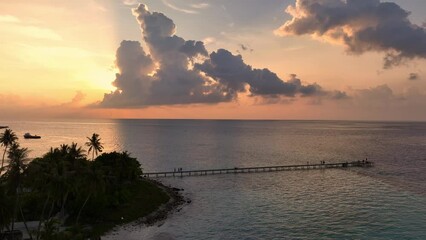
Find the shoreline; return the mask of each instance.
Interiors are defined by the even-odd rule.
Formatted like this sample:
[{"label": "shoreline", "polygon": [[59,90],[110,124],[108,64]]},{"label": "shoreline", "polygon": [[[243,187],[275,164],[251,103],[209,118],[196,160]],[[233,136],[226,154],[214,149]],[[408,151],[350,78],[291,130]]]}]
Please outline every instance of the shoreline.
[{"label": "shoreline", "polygon": [[139,220],[135,220],[139,224],[143,224],[149,226],[155,225],[157,223],[167,219],[167,217],[180,207],[191,202],[189,199],[185,199],[181,192],[185,190],[176,188],[164,185],[161,181],[145,178],[144,180],[152,183],[158,187],[166,193],[170,198],[168,202],[159,206],[156,210],[146,216],[143,217]]},{"label": "shoreline", "polygon": [[152,212],[135,220],[126,223],[118,224],[114,226],[109,230],[105,232],[101,235],[102,238],[106,238],[113,237],[117,231],[118,232],[123,229],[135,227],[147,227],[152,226],[159,223],[159,226],[163,224],[167,217],[176,212],[180,211],[180,207],[182,207],[186,204],[190,204],[191,200],[185,198],[182,194],[183,189],[175,188],[169,185],[168,186],[157,180],[150,179],[146,178],[142,178],[142,180],[151,183],[157,187],[162,191],[169,196],[169,200],[165,203],[162,204],[156,209]]}]

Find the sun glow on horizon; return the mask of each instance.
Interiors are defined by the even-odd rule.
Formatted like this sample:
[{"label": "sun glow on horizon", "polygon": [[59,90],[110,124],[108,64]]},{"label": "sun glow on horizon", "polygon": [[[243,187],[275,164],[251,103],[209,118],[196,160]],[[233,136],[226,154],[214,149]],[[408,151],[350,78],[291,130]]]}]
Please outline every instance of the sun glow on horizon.
[{"label": "sun glow on horizon", "polygon": [[[117,36],[112,23],[112,18],[106,9],[107,5],[103,6],[99,3],[87,1],[64,2],[60,4],[54,4],[58,1],[48,0],[32,4],[21,0],[15,1],[1,1],[0,6],[0,31],[3,43],[0,47],[0,52],[2,56],[0,60],[0,86],[2,95],[26,93],[33,96],[44,94],[49,96],[53,104],[70,101],[70,97],[77,91],[82,91],[91,98],[94,93],[98,98],[100,96],[96,92],[113,90],[111,83],[114,79],[114,73],[107,68],[113,64]],[[64,90],[69,92],[72,94],[64,94]],[[85,11],[78,10],[85,6]]]},{"label": "sun glow on horizon", "polygon": [[[16,115],[64,116],[69,117],[145,118],[288,119],[318,118],[359,119],[426,119],[426,114],[423,110],[426,98],[425,57],[414,57],[388,69],[383,69],[383,58],[387,53],[379,46],[363,45],[362,52],[349,51],[343,36],[354,37],[358,31],[386,20],[380,16],[373,19],[361,18],[340,27],[333,28],[324,34],[285,34],[279,26],[299,27],[292,18],[291,14],[298,18],[310,17],[311,12],[301,12],[290,5],[296,4],[296,0],[265,4],[260,0],[246,2],[242,0],[224,2],[189,0],[183,4],[197,14],[185,12],[157,0],[130,1],[118,0],[77,0],[73,1],[51,0],[0,0],[0,34],[2,38],[0,49],[0,112]],[[154,13],[165,16],[164,22],[157,22],[154,28],[163,27],[171,20],[175,34],[167,37],[202,43],[206,53],[189,61],[185,70],[170,68],[167,73],[160,65],[173,66],[179,60],[171,55],[160,60],[158,50],[168,51],[175,46],[169,42],[153,41],[148,43],[132,9],[143,3]],[[241,78],[249,78],[244,72],[226,83],[222,80],[238,71],[217,68],[215,78],[194,65],[201,65],[220,49],[230,51],[232,60],[241,57],[246,69],[270,72],[287,84],[274,86],[256,78],[249,81]],[[123,71],[117,64],[117,51],[123,40],[138,41],[146,53],[154,60],[155,70],[146,72],[144,76]],[[404,10],[413,12],[409,20],[421,28],[420,18],[426,6],[426,2],[409,3],[401,0],[380,1],[398,4]],[[293,95],[266,94],[292,84],[290,74],[296,74],[302,84],[311,88]],[[96,105],[114,92],[129,97],[129,105]],[[239,80],[246,89],[227,99],[223,90]],[[144,66],[131,65],[139,59],[131,59],[132,51],[128,51],[125,64],[136,71]],[[324,90],[317,95],[308,95],[312,89]],[[126,82],[119,83],[116,74],[120,74],[122,79],[128,78]],[[195,85],[194,76],[205,83]],[[185,101],[185,94],[193,97],[194,101]],[[150,85],[158,91],[150,95]],[[157,101],[144,101],[144,95]],[[225,62],[222,58],[216,62]]]}]

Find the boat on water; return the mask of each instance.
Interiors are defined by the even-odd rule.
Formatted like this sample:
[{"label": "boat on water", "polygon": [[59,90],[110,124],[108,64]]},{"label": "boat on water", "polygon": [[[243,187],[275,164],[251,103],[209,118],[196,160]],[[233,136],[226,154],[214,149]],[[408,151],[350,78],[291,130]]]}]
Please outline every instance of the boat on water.
[{"label": "boat on water", "polygon": [[29,133],[25,133],[24,136],[25,139],[40,139],[41,137],[42,136],[34,135],[33,135]]}]

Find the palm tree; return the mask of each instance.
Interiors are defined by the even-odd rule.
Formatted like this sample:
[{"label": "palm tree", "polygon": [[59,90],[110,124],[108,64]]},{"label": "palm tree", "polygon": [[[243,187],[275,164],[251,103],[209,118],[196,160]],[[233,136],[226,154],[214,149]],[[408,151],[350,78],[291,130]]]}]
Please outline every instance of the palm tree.
[{"label": "palm tree", "polygon": [[93,133],[92,137],[91,138],[87,137],[88,141],[84,144],[89,147],[88,153],[92,152],[92,159],[93,161],[95,154],[97,157],[98,153],[98,152],[102,152],[103,147],[101,141],[100,143],[101,139],[99,138],[99,134]]},{"label": "palm tree", "polygon": [[19,143],[14,142],[10,147],[8,153],[8,157],[10,161],[9,165],[7,166],[7,170],[5,174],[5,178],[10,191],[15,197],[15,203],[13,213],[12,223],[11,230],[14,231],[14,224],[18,208],[27,231],[31,240],[32,238],[31,234],[29,231],[23,214],[22,207],[20,203],[20,196],[23,191],[22,188],[22,183],[23,173],[27,166],[28,158],[28,152],[29,152],[27,148],[21,148]]},{"label": "palm tree", "polygon": [[68,154],[69,154],[71,158],[76,159],[81,159],[85,157],[85,153],[84,155],[85,150],[84,150],[80,147],[78,147],[77,143],[72,142],[72,143],[68,150]]},{"label": "palm tree", "polygon": [[68,144],[61,144],[58,150],[56,151],[61,152],[59,153],[63,156],[67,155],[68,151],[69,153],[69,148],[70,148]]},{"label": "palm tree", "polygon": [[8,147],[12,145],[18,139],[15,133],[10,129],[5,129],[4,133],[0,135],[0,143],[3,147],[4,145],[4,150],[2,160],[0,171],[0,176],[1,174],[3,169],[4,163],[5,154],[6,154]]},{"label": "palm tree", "polygon": [[[76,191],[78,190],[76,186],[75,179],[81,174],[85,167],[86,158],[85,157],[84,151],[78,144],[73,142],[71,145],[66,144],[62,144],[57,148],[51,148],[49,152],[44,155],[40,160],[41,163],[48,163],[49,167],[43,167],[44,171],[48,171],[49,179],[47,182],[48,188],[47,186],[49,196],[52,200],[51,210],[48,215],[49,217],[58,203],[60,209],[59,216],[61,221],[65,220],[67,203],[70,198],[72,198]],[[40,161],[33,161],[33,166]]]}]

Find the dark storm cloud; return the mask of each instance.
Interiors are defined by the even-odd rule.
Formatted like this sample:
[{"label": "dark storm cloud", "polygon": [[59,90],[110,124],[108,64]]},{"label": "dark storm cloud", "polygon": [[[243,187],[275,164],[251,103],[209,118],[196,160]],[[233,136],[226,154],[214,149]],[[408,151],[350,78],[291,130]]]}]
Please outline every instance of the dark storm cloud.
[{"label": "dark storm cloud", "polygon": [[146,44],[149,55],[138,41],[123,41],[117,50],[115,63],[118,70],[113,85],[118,89],[110,93],[105,94],[103,99],[97,106],[118,108],[131,107],[141,107],[153,105],[189,104],[200,103],[213,103],[228,102],[234,100],[238,97],[238,93],[242,93],[248,90],[250,95],[254,97],[271,98],[283,97],[287,98],[319,96],[323,96],[332,98],[330,92],[325,91],[317,84],[304,84],[293,74],[288,81],[282,80],[273,72],[268,69],[255,69],[243,62],[242,55],[234,55],[223,48],[209,54],[202,41],[187,40],[175,35],[176,27],[173,21],[161,13],[148,11],[145,5],[141,4],[132,11],[140,24],[143,35],[143,39]]},{"label": "dark storm cloud", "polygon": [[287,34],[296,35],[308,34],[327,37],[344,43],[347,47],[348,52],[360,54],[369,51],[374,51],[385,52],[384,63],[384,67],[387,68],[398,65],[406,59],[421,58],[426,58],[426,32],[424,27],[411,23],[408,17],[410,13],[403,9],[398,4],[376,0],[296,0],[295,6],[289,6],[286,11],[294,17],[280,27],[276,32],[283,35]]}]

